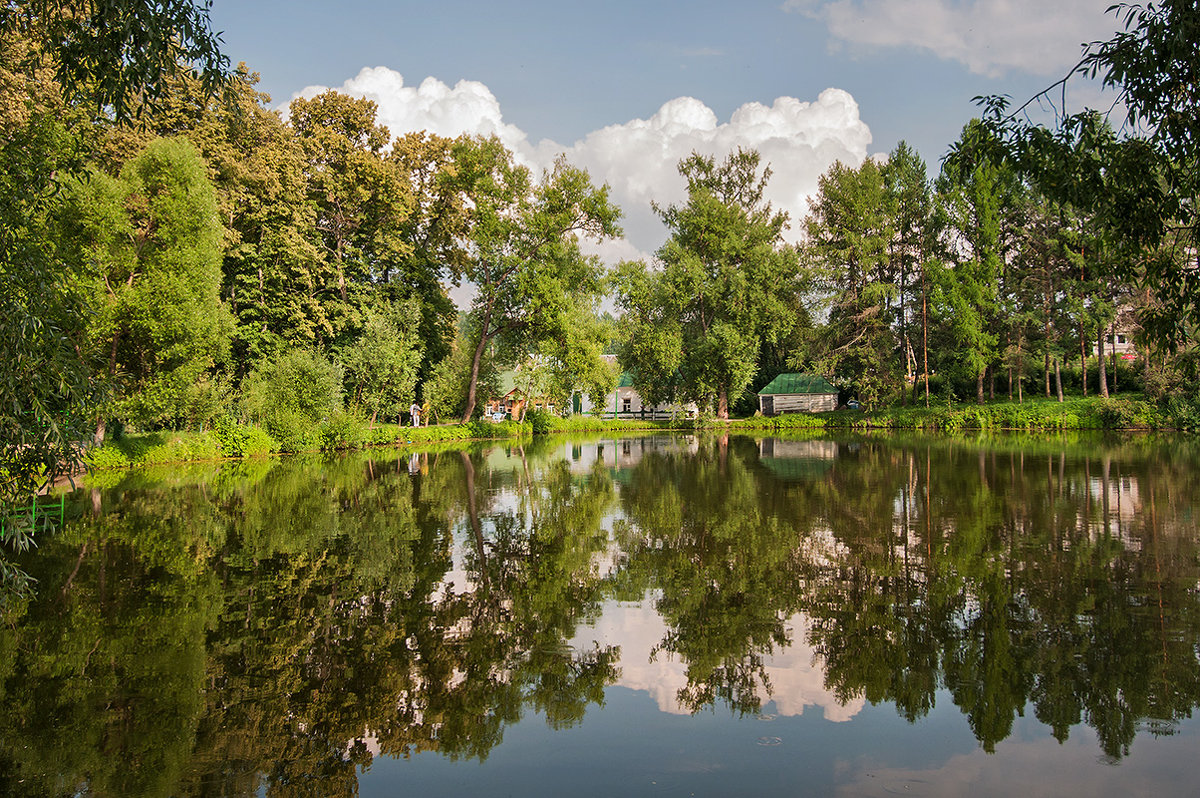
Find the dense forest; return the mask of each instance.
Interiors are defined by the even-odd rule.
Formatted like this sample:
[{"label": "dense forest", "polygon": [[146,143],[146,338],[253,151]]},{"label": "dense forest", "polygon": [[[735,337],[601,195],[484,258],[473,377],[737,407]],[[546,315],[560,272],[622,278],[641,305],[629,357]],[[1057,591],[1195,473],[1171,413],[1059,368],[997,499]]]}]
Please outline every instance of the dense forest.
[{"label": "dense forest", "polygon": [[[680,205],[654,206],[669,234],[652,261],[605,265],[580,244],[618,237],[620,211],[586,173],[562,159],[544,174],[534,174],[496,139],[389,130],[377,121],[375,103],[330,91],[274,111],[249,67],[225,64],[202,6],[110,0],[79,5],[9,2],[0,21],[0,298],[3,321],[5,497],[24,495],[86,446],[124,430],[255,429],[275,448],[304,449],[323,424],[397,421],[417,402],[435,419],[468,421],[498,387],[498,371],[521,365],[526,391],[564,401],[573,391],[604,395],[617,378],[600,355],[614,351],[648,402],[695,401],[721,417],[754,412],[753,392],[784,370],[818,372],[868,407],[890,404],[1137,390],[1173,405],[1183,425],[1195,421],[1197,290],[1197,11],[1187,2],[1124,9],[1125,33],[1091,47],[1077,69],[1118,90],[1127,120],[1086,112],[1048,128],[1030,122],[1004,98],[985,98],[935,175],[903,141],[887,157],[833,166],[822,178],[806,219],[789,219],[763,199],[771,170],[754,151],[694,155],[678,165],[688,193]],[[470,309],[456,309],[448,291],[466,284],[475,290]],[[1136,359],[1120,359],[1113,342],[1131,340]]]}]

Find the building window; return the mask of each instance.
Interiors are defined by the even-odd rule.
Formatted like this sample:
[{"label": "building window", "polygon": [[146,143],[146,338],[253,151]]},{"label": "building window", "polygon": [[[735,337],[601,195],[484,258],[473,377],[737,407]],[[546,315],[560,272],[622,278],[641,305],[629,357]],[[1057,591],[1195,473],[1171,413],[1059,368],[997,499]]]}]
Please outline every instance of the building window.
[{"label": "building window", "polygon": [[627,413],[631,412],[631,397],[625,397],[622,401],[622,412]]}]

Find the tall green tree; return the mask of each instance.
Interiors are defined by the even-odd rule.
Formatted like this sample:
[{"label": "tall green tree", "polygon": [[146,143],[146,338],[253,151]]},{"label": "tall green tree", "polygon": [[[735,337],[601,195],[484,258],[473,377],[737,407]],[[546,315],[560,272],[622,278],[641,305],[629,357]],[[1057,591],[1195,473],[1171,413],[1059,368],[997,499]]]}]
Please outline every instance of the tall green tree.
[{"label": "tall green tree", "polygon": [[893,238],[889,245],[892,278],[898,283],[898,303],[895,322],[905,373],[913,376],[913,398],[915,402],[918,386],[917,373],[924,377],[925,397],[928,404],[928,299],[929,289],[926,265],[935,256],[938,234],[937,218],[934,212],[933,193],[924,162],[906,142],[901,141],[890,154],[883,168],[884,183],[892,216]]},{"label": "tall green tree", "polygon": [[581,253],[579,237],[601,240],[619,235],[619,210],[609,201],[607,186],[594,188],[587,173],[561,159],[535,183],[527,169],[514,163],[512,155],[497,139],[461,139],[456,145],[456,161],[472,204],[466,239],[469,256],[458,273],[478,289],[470,313],[472,326],[477,332],[461,420],[468,421],[475,408],[480,370],[489,345],[496,344],[509,353],[508,360],[546,340],[569,340],[566,334],[572,308],[581,297],[596,297],[602,288],[600,259]]},{"label": "tall green tree", "polygon": [[[54,220],[63,198],[58,179],[78,165],[76,154],[83,120],[65,104],[47,68],[26,74],[0,63],[0,360],[5,364],[0,376],[0,512],[28,502],[38,489],[71,468],[79,459],[79,442],[86,439],[104,388],[93,376],[92,361],[86,333],[86,320],[92,312],[91,296],[77,284],[71,266],[55,243]],[[17,546],[29,544],[28,531],[11,519],[6,526]],[[0,39],[6,54],[18,54],[30,45],[5,34]],[[0,578],[23,573],[9,570],[7,561],[0,555]]]},{"label": "tall green tree", "polygon": [[938,270],[937,302],[951,348],[947,365],[976,380],[976,402],[984,402],[986,376],[998,362],[1002,350],[999,332],[1004,322],[1001,302],[1004,276],[1014,247],[1019,224],[1015,216],[1020,185],[1016,173],[1007,163],[995,159],[991,132],[976,119],[965,126],[959,140],[952,146],[938,181],[938,196],[946,221],[946,252],[950,267]]},{"label": "tall green tree", "polygon": [[314,346],[318,340],[329,341],[333,331],[325,298],[328,266],[317,226],[317,206],[309,191],[307,157],[295,130],[283,122],[278,111],[269,110],[270,97],[257,90],[258,76],[239,63],[224,93],[216,97],[206,91],[200,79],[184,74],[170,81],[170,91],[151,105],[137,106],[138,126],[118,126],[106,131],[96,157],[101,167],[114,175],[154,137],[185,136],[199,148],[217,192],[218,214],[225,228],[222,296],[234,314],[237,323],[232,346],[235,375],[239,378],[286,346]]},{"label": "tall green tree", "polygon": [[[110,413],[144,427],[203,425],[212,414],[212,369],[227,357],[232,321],[220,297],[222,228],[217,218],[215,193],[196,148],[186,139],[157,139],[126,165],[118,181],[97,172],[73,184],[71,206],[64,212],[63,227],[69,242],[75,243],[85,278],[91,281],[102,309],[91,320],[90,333],[107,361],[102,373],[119,387]],[[98,437],[103,434],[103,416],[99,417]]]},{"label": "tall green tree", "polygon": [[[51,0],[15,0],[0,8],[0,193],[0,357],[8,365],[0,389],[0,508],[5,512],[77,464],[83,429],[101,400],[100,384],[93,378],[83,332],[90,309],[82,294],[74,289],[70,266],[54,253],[48,222],[58,200],[57,179],[82,170],[77,150],[82,118],[98,116],[109,108],[117,120],[125,119],[127,101],[137,95],[154,95],[164,75],[178,68],[181,57],[198,64],[205,81],[214,88],[223,78],[226,62],[208,23],[207,7],[187,2],[151,3],[140,0],[98,0],[77,4]],[[18,548],[29,545],[28,528],[13,520],[8,537]],[[0,556],[0,573],[19,587],[29,580]]]},{"label": "tall green tree", "polygon": [[386,283],[393,269],[412,253],[412,247],[402,234],[402,225],[414,207],[411,189],[405,177],[387,162],[384,151],[390,143],[390,132],[376,121],[377,106],[373,101],[355,98],[330,90],[311,99],[297,98],[290,106],[289,122],[297,135],[305,155],[307,188],[316,212],[316,226],[327,269],[319,291],[332,331],[332,341],[340,344],[358,323],[357,316],[380,284]]},{"label": "tall green tree", "polygon": [[422,359],[418,372],[421,382],[431,373],[433,366],[449,354],[456,334],[458,310],[447,291],[447,285],[458,280],[468,261],[467,235],[471,202],[467,185],[455,156],[470,149],[458,147],[457,140],[424,132],[411,132],[395,139],[387,160],[407,180],[413,195],[412,210],[401,224],[401,235],[412,251],[384,276],[395,292],[418,297],[421,309],[420,332]]},{"label": "tall green tree", "polygon": [[[1200,58],[1194,43],[1200,35],[1200,7],[1188,0],[1165,0],[1155,3],[1128,3],[1109,7],[1123,27],[1110,40],[1092,43],[1068,75],[1014,111],[1004,96],[984,97],[985,121],[997,133],[996,146],[1050,197],[1095,214],[1098,224],[1113,231],[1115,240],[1137,245],[1137,256],[1113,261],[1110,271],[1159,296],[1157,302],[1149,303],[1140,321],[1148,337],[1169,348],[1194,340],[1200,321],[1200,217],[1195,200],[1200,194]],[[1103,134],[1102,115],[1092,109],[1070,115],[1057,104],[1073,77],[1099,78],[1106,87],[1115,90],[1126,112],[1120,136]],[[1054,129],[1033,123],[1021,112],[1034,101],[1048,101],[1059,111]]]},{"label": "tall green tree", "polygon": [[[884,168],[869,158],[856,169],[837,162],[819,179],[818,192],[806,221],[807,239],[806,256],[829,310],[825,323],[815,333],[797,365],[807,365],[857,394],[866,404],[875,404],[901,387],[902,368],[891,309],[900,305],[898,287],[892,278],[893,254],[891,250],[896,235],[891,198],[885,184]],[[910,265],[907,260],[895,259],[896,263]]]},{"label": "tall green tree", "polygon": [[655,208],[672,235],[656,254],[662,270],[653,272],[644,264],[624,267],[619,299],[631,321],[622,363],[635,374],[635,384],[644,399],[697,401],[715,407],[718,417],[727,418],[731,404],[739,398],[754,378],[763,346],[782,339],[798,322],[793,305],[798,269],[797,253],[783,238],[788,215],[775,211],[763,197],[771,172],[755,151],[739,149],[719,164],[711,157],[694,153],[679,163],[679,172],[687,182],[688,200],[683,204]]}]

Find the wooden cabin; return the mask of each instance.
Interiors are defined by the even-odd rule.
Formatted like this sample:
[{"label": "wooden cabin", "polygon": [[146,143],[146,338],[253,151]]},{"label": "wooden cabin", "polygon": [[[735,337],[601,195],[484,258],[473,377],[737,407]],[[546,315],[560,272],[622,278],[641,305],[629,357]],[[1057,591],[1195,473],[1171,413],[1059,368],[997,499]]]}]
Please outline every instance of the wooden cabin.
[{"label": "wooden cabin", "polygon": [[763,415],[771,416],[789,413],[833,411],[838,405],[838,390],[824,378],[817,375],[798,373],[786,373],[779,375],[766,386],[758,392],[760,410]]}]

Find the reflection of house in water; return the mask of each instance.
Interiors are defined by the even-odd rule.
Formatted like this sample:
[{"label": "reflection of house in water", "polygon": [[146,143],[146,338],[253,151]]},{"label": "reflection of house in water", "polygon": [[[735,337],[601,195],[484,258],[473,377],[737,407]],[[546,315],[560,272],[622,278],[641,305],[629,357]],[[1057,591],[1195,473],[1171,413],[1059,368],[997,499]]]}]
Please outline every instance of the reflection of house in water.
[{"label": "reflection of house in water", "polygon": [[604,439],[581,443],[572,443],[564,445],[564,454],[573,473],[584,473],[591,470],[598,460],[613,470],[635,467],[647,453],[669,453],[676,452],[695,453],[699,447],[698,439],[693,435],[676,436],[650,435],[651,436],[615,439]]},{"label": "reflection of house in water", "polygon": [[803,481],[821,477],[830,469],[839,452],[837,442],[826,440],[791,440],[772,438],[766,438],[759,441],[759,454],[762,465],[777,478],[783,481]]},{"label": "reflection of house in water", "polygon": [[1134,519],[1141,510],[1138,480],[1136,476],[1128,475],[1122,475],[1105,478],[1096,476],[1090,478],[1089,491],[1092,498],[1100,503],[1107,516],[1128,520]]}]

